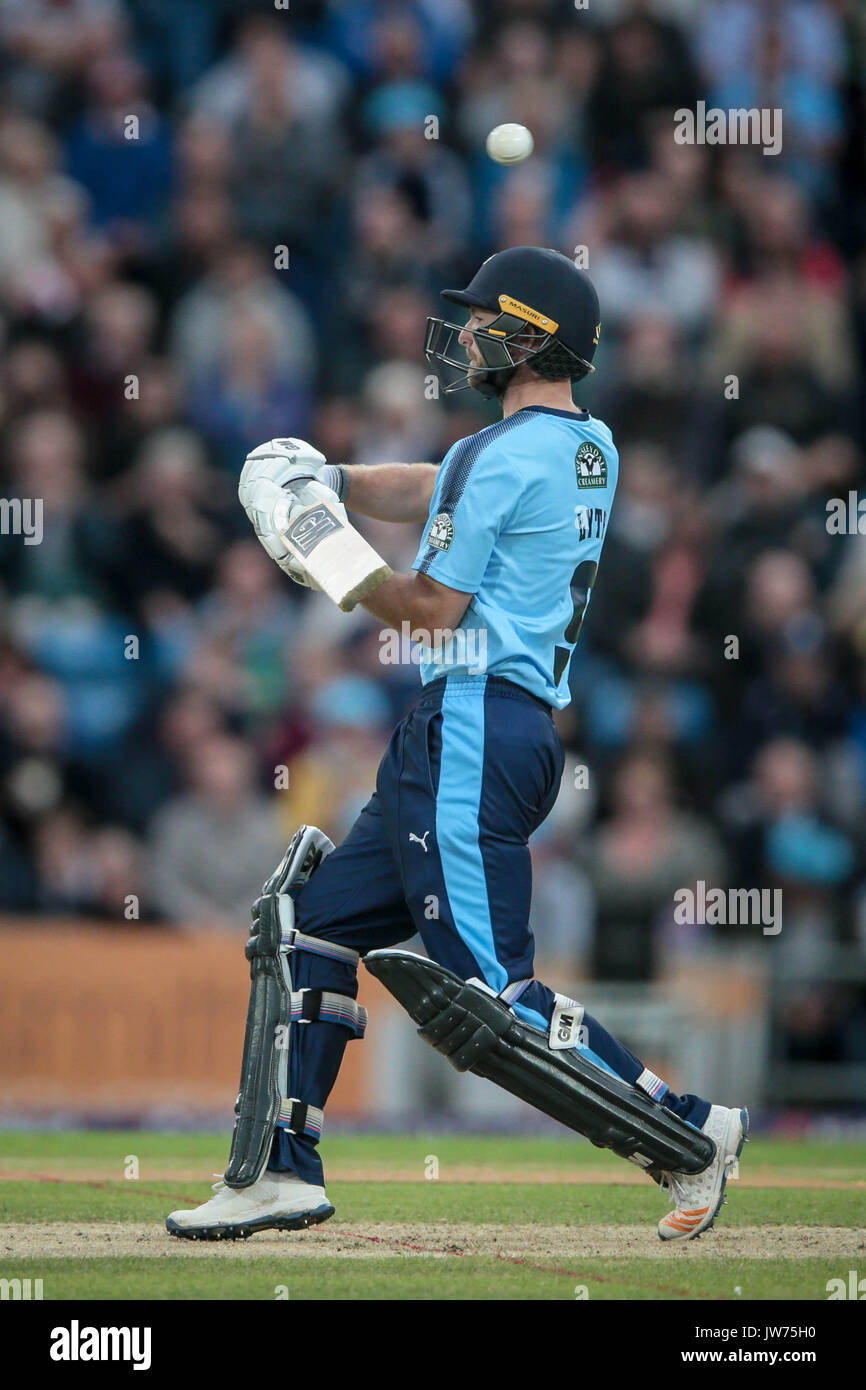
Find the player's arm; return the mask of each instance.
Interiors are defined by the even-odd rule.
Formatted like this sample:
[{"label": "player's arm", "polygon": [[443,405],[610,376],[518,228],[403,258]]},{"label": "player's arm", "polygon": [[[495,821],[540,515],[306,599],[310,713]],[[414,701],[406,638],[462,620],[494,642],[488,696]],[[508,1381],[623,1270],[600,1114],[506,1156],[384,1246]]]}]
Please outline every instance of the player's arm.
[{"label": "player's arm", "polygon": [[315,481],[331,489],[343,505],[354,512],[377,519],[396,522],[423,522],[427,520],[431,500],[440,466],[432,463],[385,463],[377,465],[329,464],[324,456],[305,441],[287,438],[267,441],[247,455],[239,482],[239,495],[243,506],[248,509],[253,486],[264,481],[272,483],[275,487],[296,491],[306,482]]},{"label": "player's arm", "polygon": [[385,463],[378,465],[340,465],[345,481],[341,499],[349,510],[376,519],[394,522],[426,522],[439,468],[433,463]]},{"label": "player's arm", "polygon": [[[453,486],[462,457],[446,462],[438,503],[428,509],[427,524],[411,575],[392,574],[359,600],[364,607],[385,623],[396,627],[406,620],[414,628],[446,632],[457,628],[482,581],[497,538],[515,502],[515,488],[521,487],[520,476],[503,451],[487,449],[470,470],[459,489]],[[436,505],[441,508],[436,517],[428,518]]]},{"label": "player's arm", "polygon": [[423,629],[430,633],[452,631],[457,628],[473,595],[449,587],[416,570],[408,575],[400,573],[393,574],[362,600],[362,606],[388,626],[398,627],[404,622],[408,622],[412,629]]}]

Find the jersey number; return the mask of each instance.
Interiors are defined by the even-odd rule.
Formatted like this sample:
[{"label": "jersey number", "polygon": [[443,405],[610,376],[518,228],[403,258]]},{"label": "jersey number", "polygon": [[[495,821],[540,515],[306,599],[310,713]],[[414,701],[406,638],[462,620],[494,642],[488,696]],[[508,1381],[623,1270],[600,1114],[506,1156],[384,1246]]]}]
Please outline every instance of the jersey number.
[{"label": "jersey number", "polygon": [[574,571],[570,584],[570,593],[573,604],[572,616],[565,630],[564,636],[570,647],[556,646],[555,651],[554,679],[557,686],[570,658],[572,646],[577,642],[580,633],[593,584],[597,575],[598,563],[593,561],[582,561]]}]

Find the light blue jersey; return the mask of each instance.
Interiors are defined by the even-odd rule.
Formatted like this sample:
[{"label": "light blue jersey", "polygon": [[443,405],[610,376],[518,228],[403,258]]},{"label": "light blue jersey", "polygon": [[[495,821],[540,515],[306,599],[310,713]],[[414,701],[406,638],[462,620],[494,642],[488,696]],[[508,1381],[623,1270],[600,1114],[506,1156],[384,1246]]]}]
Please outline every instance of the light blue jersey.
[{"label": "light blue jersey", "polygon": [[443,461],[432,498],[424,536],[413,567],[449,587],[473,595],[458,629],[448,641],[422,648],[421,675],[424,684],[444,675],[494,675],[506,678],[559,709],[569,704],[568,668],[594,582],[618,477],[618,456],[608,426],[588,415],[533,405],[454,444]]}]

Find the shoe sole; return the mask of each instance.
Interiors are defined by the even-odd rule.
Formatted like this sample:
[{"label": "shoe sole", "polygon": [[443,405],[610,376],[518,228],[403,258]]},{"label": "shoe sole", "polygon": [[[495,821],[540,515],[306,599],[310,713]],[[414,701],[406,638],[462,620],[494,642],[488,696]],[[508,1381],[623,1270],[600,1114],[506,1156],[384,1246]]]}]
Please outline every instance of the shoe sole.
[{"label": "shoe sole", "polygon": [[[665,1236],[659,1232],[659,1238],[665,1243],[683,1242],[699,1238],[707,1231],[711,1229],[726,1199],[725,1190],[729,1174],[729,1169],[734,1164],[728,1164],[724,1169],[717,1204],[707,1224],[687,1236],[680,1234]],[[738,1162],[744,1146],[749,1137],[749,1127],[750,1123],[748,1109],[744,1107],[739,1112],[741,1129],[741,1133],[738,1145],[735,1152],[734,1162]]]},{"label": "shoe sole", "polygon": [[335,1208],[327,1203],[311,1211],[280,1217],[262,1217],[257,1220],[229,1225],[216,1225],[200,1227],[184,1227],[169,1217],[166,1221],[166,1229],[171,1236],[184,1239],[212,1241],[245,1239],[258,1232],[271,1229],[285,1231],[303,1230],[327,1221],[335,1212]]}]

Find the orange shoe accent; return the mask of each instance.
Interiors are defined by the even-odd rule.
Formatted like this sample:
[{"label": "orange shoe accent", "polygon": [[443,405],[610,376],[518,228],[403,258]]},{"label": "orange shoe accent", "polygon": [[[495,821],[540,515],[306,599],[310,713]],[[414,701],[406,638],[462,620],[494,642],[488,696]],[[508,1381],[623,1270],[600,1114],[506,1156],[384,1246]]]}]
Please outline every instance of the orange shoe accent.
[{"label": "orange shoe accent", "polygon": [[699,1218],[705,1215],[709,1208],[705,1207],[706,1208],[689,1211],[682,1210],[678,1212],[681,1217],[695,1217]]}]

